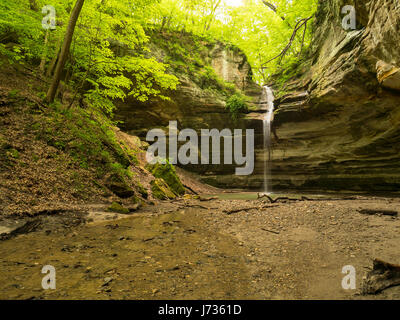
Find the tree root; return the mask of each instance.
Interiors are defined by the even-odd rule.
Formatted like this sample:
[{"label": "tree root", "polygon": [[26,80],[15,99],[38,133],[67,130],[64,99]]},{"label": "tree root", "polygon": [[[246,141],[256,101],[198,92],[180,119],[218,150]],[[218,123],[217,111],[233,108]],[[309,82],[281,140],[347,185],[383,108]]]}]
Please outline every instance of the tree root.
[{"label": "tree root", "polygon": [[268,199],[270,203],[276,203],[281,200],[298,201],[310,201],[312,200],[304,196],[300,197],[302,198],[300,199],[285,197],[279,197],[275,199],[266,194],[262,194],[258,193],[257,195],[257,199],[267,198]]},{"label": "tree root", "polygon": [[376,294],[390,287],[396,286],[400,285],[400,266],[391,264],[383,261],[379,259],[375,259],[373,263],[373,269],[366,276],[363,280],[361,290],[361,294],[365,295],[372,294]]},{"label": "tree root", "polygon": [[28,222],[7,234],[5,233],[0,235],[0,241],[8,240],[21,234],[25,234],[33,232],[37,230],[41,224],[41,223],[40,219],[34,219],[36,220],[28,221]]},{"label": "tree root", "polygon": [[270,233],[279,234],[281,233],[277,231],[276,231],[263,228],[260,229],[262,230]]},{"label": "tree root", "polygon": [[183,185],[183,186],[195,195],[199,195],[199,193],[198,193],[189,186],[184,184]]}]

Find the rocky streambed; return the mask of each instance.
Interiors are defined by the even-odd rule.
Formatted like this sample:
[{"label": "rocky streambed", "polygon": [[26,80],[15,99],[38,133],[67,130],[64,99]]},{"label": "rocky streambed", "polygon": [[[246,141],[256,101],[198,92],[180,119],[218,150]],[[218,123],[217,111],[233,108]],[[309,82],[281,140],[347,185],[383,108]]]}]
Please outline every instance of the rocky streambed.
[{"label": "rocky streambed", "polygon": [[[398,216],[379,214],[370,215],[363,213],[362,209],[398,211],[400,200],[395,198],[357,197],[339,200],[312,199],[300,201],[296,199],[278,201],[272,204],[266,200],[246,200],[242,197],[226,195],[219,198],[203,197],[199,199],[188,197],[147,206],[130,215],[113,214],[101,215],[101,206],[88,208],[90,219],[85,214],[83,221],[74,225],[50,224],[43,221],[42,227],[0,242],[1,269],[0,280],[2,284],[1,299],[257,299],[400,299],[400,286],[389,288],[376,295],[359,295],[363,276],[372,266],[373,259],[377,258],[399,264],[400,221]],[[342,267],[352,264],[356,271],[356,290],[343,290],[342,285]],[[43,290],[41,282],[44,276],[41,272],[44,265],[54,266],[56,273],[56,290]]]}]

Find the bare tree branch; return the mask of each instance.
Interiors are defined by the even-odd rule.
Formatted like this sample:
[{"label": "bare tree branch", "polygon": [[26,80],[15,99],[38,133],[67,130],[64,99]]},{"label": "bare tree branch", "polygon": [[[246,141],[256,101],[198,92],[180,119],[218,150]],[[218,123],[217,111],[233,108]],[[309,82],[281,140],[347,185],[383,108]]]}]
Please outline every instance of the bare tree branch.
[{"label": "bare tree branch", "polygon": [[267,68],[263,66],[274,60],[278,58],[280,58],[279,64],[280,64],[287,53],[288,51],[291,47],[296,36],[298,31],[304,26],[304,30],[302,43],[301,48],[303,48],[306,30],[308,21],[314,17],[312,16],[311,16],[307,18],[304,18],[298,21],[294,29],[291,37],[288,44],[285,47],[278,55],[273,58],[262,64],[263,69]]},{"label": "bare tree branch", "polygon": [[[277,14],[278,14],[277,10],[278,8],[273,4],[265,0],[262,0],[263,3],[269,8]],[[281,16],[279,15],[280,18],[287,23],[290,28],[292,28],[290,24],[286,19],[284,16]]]}]

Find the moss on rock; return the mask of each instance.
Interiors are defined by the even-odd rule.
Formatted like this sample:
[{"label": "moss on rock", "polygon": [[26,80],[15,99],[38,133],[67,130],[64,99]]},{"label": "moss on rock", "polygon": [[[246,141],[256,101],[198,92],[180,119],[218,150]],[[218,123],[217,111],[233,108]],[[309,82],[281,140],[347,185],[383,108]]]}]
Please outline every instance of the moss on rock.
[{"label": "moss on rock", "polygon": [[153,165],[149,165],[145,168],[148,170],[154,175],[154,177],[163,179],[175,195],[178,196],[185,194],[185,189],[179,178],[176,173],[175,169],[173,165],[167,162],[166,164],[157,163]]},{"label": "moss on rock", "polygon": [[116,202],[113,202],[111,206],[107,209],[107,211],[117,213],[123,214],[127,214],[130,213],[130,210],[124,207],[120,204]]},{"label": "moss on rock", "polygon": [[146,199],[148,198],[148,192],[142,184],[141,184],[138,180],[135,184],[137,188],[138,191],[143,198]]},{"label": "moss on rock", "polygon": [[119,197],[123,199],[131,198],[135,195],[135,191],[124,181],[124,179],[116,174],[113,174],[108,180],[105,185],[108,189]]},{"label": "moss on rock", "polygon": [[162,200],[174,199],[176,196],[165,181],[161,178],[157,178],[151,182],[151,188],[154,199],[155,198]]}]

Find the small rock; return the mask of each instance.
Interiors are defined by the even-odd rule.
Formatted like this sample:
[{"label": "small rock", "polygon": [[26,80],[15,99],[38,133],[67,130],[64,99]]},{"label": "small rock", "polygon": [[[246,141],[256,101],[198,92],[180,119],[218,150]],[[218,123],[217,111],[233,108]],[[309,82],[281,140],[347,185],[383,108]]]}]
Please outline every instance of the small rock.
[{"label": "small rock", "polygon": [[130,212],[130,210],[124,207],[120,204],[116,202],[113,202],[111,206],[107,209],[107,211],[116,213],[125,214],[129,214]]},{"label": "small rock", "polygon": [[104,277],[104,282],[102,286],[106,286],[110,284],[113,280],[113,278],[111,277],[106,277],[105,279]]}]

